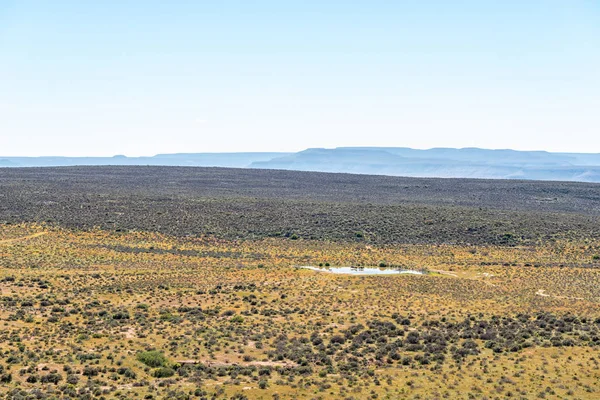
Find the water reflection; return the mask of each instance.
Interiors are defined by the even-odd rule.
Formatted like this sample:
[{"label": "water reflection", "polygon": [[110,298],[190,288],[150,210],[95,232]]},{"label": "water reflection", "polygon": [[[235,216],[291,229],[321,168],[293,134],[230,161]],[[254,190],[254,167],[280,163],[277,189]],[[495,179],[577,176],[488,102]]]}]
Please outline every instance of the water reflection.
[{"label": "water reflection", "polygon": [[425,273],[423,271],[415,270],[411,270],[396,268],[388,268],[366,267],[320,267],[306,266],[302,266],[299,268],[314,270],[314,271],[338,274],[359,275],[388,275],[407,274],[422,275]]}]

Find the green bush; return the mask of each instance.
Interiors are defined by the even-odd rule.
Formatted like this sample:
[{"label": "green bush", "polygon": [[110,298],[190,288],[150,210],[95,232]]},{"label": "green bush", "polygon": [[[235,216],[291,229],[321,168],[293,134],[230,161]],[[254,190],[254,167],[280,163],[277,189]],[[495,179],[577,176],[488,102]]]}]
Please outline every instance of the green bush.
[{"label": "green bush", "polygon": [[175,374],[175,370],[171,368],[166,367],[162,367],[154,370],[152,374],[155,378],[165,378],[173,376]]},{"label": "green bush", "polygon": [[161,352],[157,351],[145,351],[147,352],[142,352],[137,355],[137,360],[150,367],[156,368],[157,367],[166,367],[168,364],[168,360]]},{"label": "green bush", "polygon": [[244,319],[241,315],[237,315],[231,318],[231,322],[236,323],[241,323],[245,320]]}]

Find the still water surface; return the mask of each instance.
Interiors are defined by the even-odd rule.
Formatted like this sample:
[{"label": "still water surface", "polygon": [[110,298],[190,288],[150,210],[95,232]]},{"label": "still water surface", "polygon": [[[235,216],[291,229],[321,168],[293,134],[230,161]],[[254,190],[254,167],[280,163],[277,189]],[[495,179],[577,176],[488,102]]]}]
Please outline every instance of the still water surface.
[{"label": "still water surface", "polygon": [[303,266],[299,268],[309,269],[320,272],[332,273],[337,274],[360,275],[389,275],[408,274],[423,275],[423,272],[414,270],[398,269],[390,268],[364,267],[323,267]]}]

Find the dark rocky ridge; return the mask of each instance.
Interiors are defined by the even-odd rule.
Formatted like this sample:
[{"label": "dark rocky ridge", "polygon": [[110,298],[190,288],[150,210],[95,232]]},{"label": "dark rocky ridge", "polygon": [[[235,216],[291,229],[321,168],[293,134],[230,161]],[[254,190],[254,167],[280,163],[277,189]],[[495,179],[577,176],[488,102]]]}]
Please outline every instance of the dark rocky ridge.
[{"label": "dark rocky ridge", "polygon": [[595,237],[600,234],[600,184],[499,180],[435,179],[243,169],[162,167],[81,167],[0,169],[0,222],[47,222],[62,226],[89,229],[96,226],[112,230],[151,230],[176,235],[194,235],[209,234],[229,238],[255,239],[271,236],[297,236],[303,239],[354,241],[361,240],[376,243],[458,243],[515,245],[561,237]]}]

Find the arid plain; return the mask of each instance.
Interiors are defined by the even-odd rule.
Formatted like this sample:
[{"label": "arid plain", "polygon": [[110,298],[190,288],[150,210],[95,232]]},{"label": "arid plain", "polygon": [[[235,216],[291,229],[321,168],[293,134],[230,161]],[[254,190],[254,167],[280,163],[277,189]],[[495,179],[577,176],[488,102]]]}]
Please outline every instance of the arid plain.
[{"label": "arid plain", "polygon": [[[85,167],[0,170],[0,392],[5,398],[240,399],[502,399],[506,398],[591,399],[600,397],[600,185],[544,182],[418,179],[271,171],[144,167]],[[424,275],[352,276],[305,270],[304,265],[399,268],[423,271]]]}]

